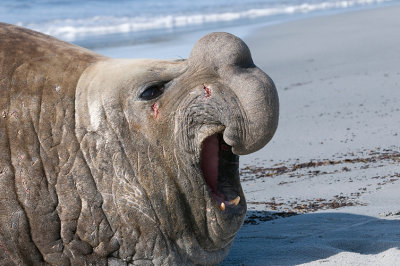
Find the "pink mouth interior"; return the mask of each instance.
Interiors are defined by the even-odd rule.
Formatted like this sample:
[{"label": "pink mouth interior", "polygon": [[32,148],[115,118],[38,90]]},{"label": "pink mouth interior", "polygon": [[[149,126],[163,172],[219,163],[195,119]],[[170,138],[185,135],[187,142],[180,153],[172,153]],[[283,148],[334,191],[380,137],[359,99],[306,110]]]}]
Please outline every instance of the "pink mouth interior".
[{"label": "pink mouth interior", "polygon": [[205,180],[211,191],[212,196],[217,202],[221,202],[225,200],[225,196],[218,191],[218,177],[219,155],[219,144],[218,133],[208,137],[204,140],[201,155],[201,167]]}]

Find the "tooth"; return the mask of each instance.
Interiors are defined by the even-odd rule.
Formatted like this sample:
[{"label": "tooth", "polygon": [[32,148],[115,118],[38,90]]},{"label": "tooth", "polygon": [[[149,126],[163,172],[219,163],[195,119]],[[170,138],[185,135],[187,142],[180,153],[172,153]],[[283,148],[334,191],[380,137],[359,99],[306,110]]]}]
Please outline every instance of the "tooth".
[{"label": "tooth", "polygon": [[225,204],[223,201],[220,205],[220,207],[221,211],[225,211]]},{"label": "tooth", "polygon": [[233,205],[237,206],[239,204],[240,200],[240,196],[237,196],[237,197],[229,202],[231,204],[229,205]]}]

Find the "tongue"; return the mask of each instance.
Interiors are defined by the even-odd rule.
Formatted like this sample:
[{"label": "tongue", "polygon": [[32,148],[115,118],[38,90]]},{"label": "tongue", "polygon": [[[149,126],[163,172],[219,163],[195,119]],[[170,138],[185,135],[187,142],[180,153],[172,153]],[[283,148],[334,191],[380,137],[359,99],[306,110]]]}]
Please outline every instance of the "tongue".
[{"label": "tongue", "polygon": [[205,180],[214,195],[218,194],[218,175],[219,153],[219,144],[218,135],[216,134],[209,137],[204,140],[203,145],[201,156],[201,166]]}]

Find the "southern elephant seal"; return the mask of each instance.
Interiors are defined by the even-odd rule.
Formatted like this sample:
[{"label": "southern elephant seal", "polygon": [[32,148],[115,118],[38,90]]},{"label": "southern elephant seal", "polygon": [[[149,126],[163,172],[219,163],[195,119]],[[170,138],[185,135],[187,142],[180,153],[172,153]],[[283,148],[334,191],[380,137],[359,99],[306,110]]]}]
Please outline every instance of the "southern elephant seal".
[{"label": "southern elephant seal", "polygon": [[0,23],[0,265],[103,265],[218,264],[225,257],[245,217],[246,206],[238,175],[238,155],[251,153],[263,147],[273,136],[278,122],[278,96],[272,80],[253,64],[248,47],[238,37],[225,33],[212,33],[197,41],[188,60],[165,61],[157,60],[123,60],[111,59],[31,30]]}]

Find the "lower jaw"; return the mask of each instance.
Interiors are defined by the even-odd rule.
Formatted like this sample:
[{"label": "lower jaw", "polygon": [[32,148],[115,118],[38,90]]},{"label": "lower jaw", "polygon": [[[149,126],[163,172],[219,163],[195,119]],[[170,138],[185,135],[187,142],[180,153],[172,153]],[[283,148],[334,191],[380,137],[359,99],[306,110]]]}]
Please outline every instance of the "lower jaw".
[{"label": "lower jaw", "polygon": [[208,243],[202,243],[195,241],[190,240],[190,238],[185,238],[178,242],[178,246],[180,246],[180,249],[183,254],[181,256],[185,258],[182,262],[176,263],[181,265],[183,264],[187,265],[189,260],[193,265],[219,265],[228,254],[228,253],[231,248],[233,241],[229,241],[225,246],[219,247],[213,249]]},{"label": "lower jaw", "polygon": [[212,211],[207,212],[207,224],[209,236],[212,241],[212,244],[209,243],[204,246],[210,247],[214,246],[212,249],[229,245],[233,241],[234,237],[242,225],[244,221],[246,212],[246,204],[244,200],[236,206],[232,205],[227,205],[223,211],[218,207],[216,205],[214,199],[211,199],[210,204],[210,208]]}]

